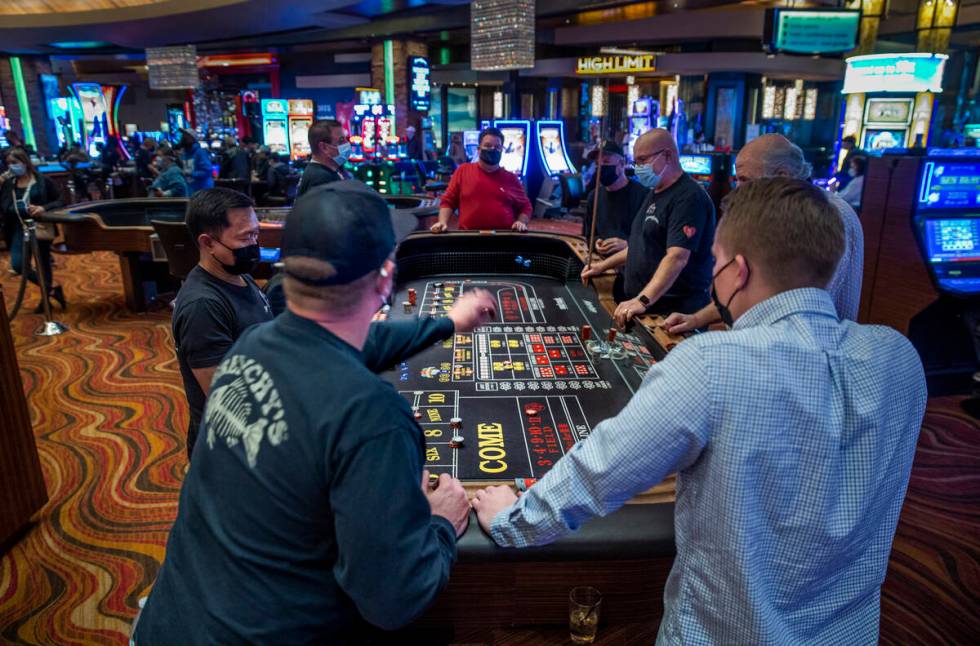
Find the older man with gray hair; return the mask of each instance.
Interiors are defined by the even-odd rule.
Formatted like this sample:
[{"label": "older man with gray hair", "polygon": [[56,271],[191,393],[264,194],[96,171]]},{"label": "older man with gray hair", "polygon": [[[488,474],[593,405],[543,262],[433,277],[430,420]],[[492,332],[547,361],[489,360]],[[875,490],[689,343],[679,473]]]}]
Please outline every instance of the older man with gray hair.
[{"label": "older man with gray hair", "polygon": [[[863,256],[864,248],[863,231],[857,215],[852,207],[833,193],[827,193],[827,199],[839,214],[844,225],[845,239],[844,252],[826,289],[831,294],[838,316],[843,319],[856,320],[860,301],[863,275]],[[735,164],[736,179],[739,184],[766,177],[785,177],[795,179],[809,179],[813,167],[805,160],[802,150],[783,135],[777,134],[766,134],[755,139],[744,146],[737,156]],[[694,314],[672,313],[665,321],[668,330],[672,333],[679,333],[705,327],[722,319],[716,304],[712,302]]]}]

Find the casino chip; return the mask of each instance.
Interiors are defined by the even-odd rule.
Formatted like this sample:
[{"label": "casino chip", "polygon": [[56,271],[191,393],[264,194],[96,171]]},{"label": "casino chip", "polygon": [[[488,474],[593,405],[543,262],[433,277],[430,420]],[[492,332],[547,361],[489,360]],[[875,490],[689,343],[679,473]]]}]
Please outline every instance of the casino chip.
[{"label": "casino chip", "polygon": [[449,444],[450,448],[456,449],[462,447],[464,442],[463,436],[459,435],[454,435],[450,440]]},{"label": "casino chip", "polygon": [[525,414],[529,417],[533,417],[539,415],[546,408],[543,404],[535,402],[525,404],[524,409]]}]

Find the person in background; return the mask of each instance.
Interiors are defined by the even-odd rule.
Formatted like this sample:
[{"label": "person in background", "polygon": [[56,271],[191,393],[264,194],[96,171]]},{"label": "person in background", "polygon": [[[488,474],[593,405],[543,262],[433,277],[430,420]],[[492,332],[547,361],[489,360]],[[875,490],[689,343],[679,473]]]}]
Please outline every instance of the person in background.
[{"label": "person in background", "polygon": [[291,174],[291,169],[289,165],[286,161],[287,157],[285,155],[273,154],[269,154],[269,164],[265,180],[268,185],[268,194],[274,196],[285,196],[289,178]]},{"label": "person in background", "polygon": [[314,187],[350,178],[343,167],[350,158],[351,145],[346,139],[343,127],[338,121],[330,119],[316,121],[309,129],[308,138],[313,157],[305,169],[297,190],[297,197],[301,196]]},{"label": "person in background", "polygon": [[259,226],[251,198],[235,190],[220,187],[202,190],[192,195],[187,207],[186,224],[198,245],[200,260],[184,281],[175,299],[172,326],[177,356],[190,412],[186,449],[190,460],[195,446],[205,404],[215,370],[233,344],[249,326],[273,319],[272,312],[267,300],[250,275],[260,259]]},{"label": "person in background", "polygon": [[623,267],[622,289],[613,294],[618,304],[613,317],[622,327],[634,317],[649,311],[664,314],[674,311],[694,312],[710,302],[709,292],[712,262],[711,248],[715,230],[715,215],[713,203],[703,188],[682,170],[675,141],[668,130],[656,128],[643,134],[634,145],[636,179],[648,189],[648,194],[633,221],[627,247],[607,258],[584,268],[581,275],[583,281],[612,268]]},{"label": "person in background", "polygon": [[[862,226],[854,209],[834,193],[828,193],[828,199],[837,212],[844,226],[845,246],[843,254],[827,287],[839,315],[843,319],[856,320],[860,301],[864,266],[864,242]],[[811,173],[811,165],[805,160],[802,150],[782,135],[771,133],[756,138],[742,148],[735,161],[738,185],[764,178],[780,177],[807,180]],[[695,313],[674,312],[665,319],[665,325],[670,333],[682,333],[706,327],[711,324],[723,320],[715,303],[711,303]]]},{"label": "person in background", "polygon": [[463,142],[463,135],[459,132],[455,132],[451,134],[450,145],[447,151],[447,155],[457,166],[469,162]]},{"label": "person in background", "polygon": [[804,180],[774,177],[741,184],[725,198],[713,253],[712,294],[734,325],[733,330],[691,336],[650,369],[631,401],[618,415],[599,424],[519,499],[507,485],[478,491],[473,501],[481,525],[503,548],[542,545],[576,529],[595,516],[606,516],[671,473],[677,473],[675,514],[676,554],[666,586],[657,644],[878,644],[882,587],[928,397],[922,363],[911,342],[893,329],[841,320],[826,288],[846,244],[843,225],[824,191]]},{"label": "person in background", "polygon": [[498,128],[487,128],[480,133],[479,157],[477,161],[463,164],[456,169],[442,198],[437,222],[430,227],[433,233],[445,232],[454,211],[459,210],[459,229],[511,229],[525,233],[531,214],[531,206],[519,178],[500,166],[504,142],[504,136]]},{"label": "person in background", "polygon": [[[638,182],[632,181],[625,175],[626,159],[622,148],[614,142],[608,140],[602,147],[602,164],[599,170],[598,218],[595,231],[595,250],[604,256],[609,256],[626,248],[634,218],[645,200],[649,191]],[[582,235],[588,240],[591,234],[593,204],[595,203],[595,189],[593,184],[584,202],[586,212],[583,222]],[[589,161],[596,161],[599,152],[594,150]]]},{"label": "person in background", "polygon": [[106,139],[105,143],[101,146],[101,155],[99,161],[101,165],[102,179],[107,182],[111,180],[112,175],[117,171],[122,162],[122,156],[120,152],[120,146],[118,138],[113,135],[109,135]]},{"label": "person in background", "polygon": [[848,169],[848,173],[851,179],[845,187],[838,191],[838,196],[856,210],[860,209],[862,198],[864,179],[867,163],[867,158],[860,155],[856,155],[850,158],[850,165]]},{"label": "person in background", "polygon": [[239,180],[244,183],[246,188],[251,179],[251,163],[249,152],[243,147],[238,146],[234,138],[230,136],[225,136],[225,143],[226,147],[223,154],[220,166],[219,174],[219,178],[226,179]]},{"label": "person in background", "polygon": [[406,129],[407,158],[413,160],[424,160],[425,158],[423,141],[421,136],[417,134],[415,126],[409,125]]},{"label": "person in background", "polygon": [[152,178],[156,177],[156,170],[153,166],[153,160],[157,143],[152,137],[145,137],[137,151],[135,161],[138,178]]},{"label": "person in background", "polygon": [[154,169],[157,174],[156,178],[148,188],[148,195],[158,197],[188,197],[190,193],[187,182],[176,159],[171,153],[160,153],[153,162]]},{"label": "person in background", "polygon": [[253,180],[263,180],[267,177],[272,154],[268,147],[264,146],[256,146],[256,151],[251,160],[253,176]]},{"label": "person in background", "polygon": [[184,174],[187,180],[188,188],[191,194],[206,188],[212,188],[214,184],[212,164],[209,153],[201,147],[194,132],[186,128],[182,128],[179,144],[181,151]]},{"label": "person in background", "polygon": [[841,140],[840,147],[845,153],[838,169],[833,178],[835,189],[839,191],[844,189],[851,180],[851,178],[848,172],[851,158],[856,154],[860,154],[862,152],[857,148],[856,139],[853,135],[848,135]]},{"label": "person in background", "polygon": [[[4,161],[7,170],[0,178],[0,215],[4,239],[10,252],[11,270],[18,275],[22,273],[25,256],[23,247],[24,221],[28,219],[36,219],[46,212],[63,207],[64,203],[58,185],[36,169],[27,150],[20,148],[8,148]],[[41,269],[50,296],[56,300],[63,310],[68,306],[61,286],[54,284],[51,253],[52,239],[37,239],[40,257]],[[28,280],[40,286],[37,270],[32,267],[27,275]],[[40,314],[40,304],[35,312]]]}]

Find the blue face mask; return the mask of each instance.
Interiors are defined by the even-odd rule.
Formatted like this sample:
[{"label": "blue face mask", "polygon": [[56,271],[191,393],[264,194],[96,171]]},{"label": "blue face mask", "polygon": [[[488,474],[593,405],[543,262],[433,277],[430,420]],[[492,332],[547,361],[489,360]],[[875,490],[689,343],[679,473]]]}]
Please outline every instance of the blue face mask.
[{"label": "blue face mask", "polygon": [[350,158],[352,151],[352,146],[348,141],[336,147],[338,148],[338,154],[332,159],[340,166],[344,166]]},{"label": "blue face mask", "polygon": [[658,186],[662,179],[662,174],[658,173],[653,170],[653,163],[659,154],[654,156],[654,158],[649,164],[635,167],[635,175],[640,184],[649,189],[654,189]]},{"label": "blue face mask", "polygon": [[25,175],[26,171],[26,167],[24,164],[14,163],[16,164],[11,164],[9,168],[14,176],[19,177]]}]

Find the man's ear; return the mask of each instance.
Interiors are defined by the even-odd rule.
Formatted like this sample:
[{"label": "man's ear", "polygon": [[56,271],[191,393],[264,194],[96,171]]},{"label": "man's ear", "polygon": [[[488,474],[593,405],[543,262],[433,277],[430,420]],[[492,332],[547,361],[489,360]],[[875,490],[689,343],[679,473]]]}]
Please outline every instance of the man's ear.
[{"label": "man's ear", "polygon": [[388,259],[383,264],[379,271],[379,278],[377,282],[377,289],[380,294],[388,295],[393,291],[393,287],[395,268],[395,264],[393,260]]},{"label": "man's ear", "polygon": [[199,246],[207,249],[211,249],[213,247],[214,243],[213,239],[207,233],[203,233],[198,236],[197,241]]},{"label": "man's ear", "polygon": [[751,270],[745,257],[738,253],[735,258],[735,263],[737,267],[737,271],[738,275],[737,280],[737,288],[742,289],[746,286],[751,274]]}]

